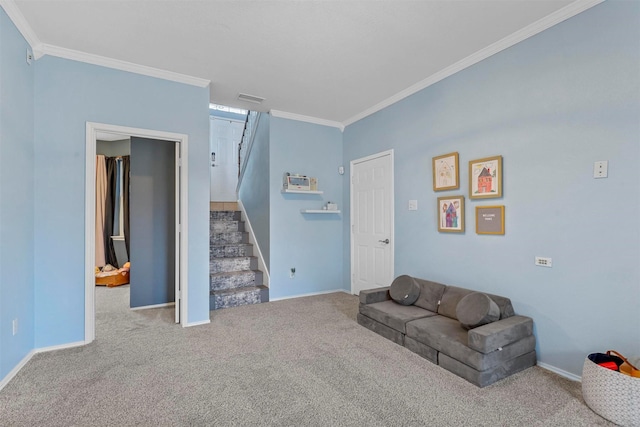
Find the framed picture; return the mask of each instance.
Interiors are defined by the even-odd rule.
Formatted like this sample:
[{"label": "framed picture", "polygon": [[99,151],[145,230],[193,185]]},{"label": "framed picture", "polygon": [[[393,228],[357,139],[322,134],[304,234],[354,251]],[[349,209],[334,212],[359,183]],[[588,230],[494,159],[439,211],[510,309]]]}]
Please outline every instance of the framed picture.
[{"label": "framed picture", "polygon": [[437,199],[438,215],[437,214],[438,222],[438,232],[464,232],[464,196],[451,196],[449,197],[440,197]]},{"label": "framed picture", "polygon": [[505,218],[505,209],[504,205],[499,206],[476,206],[476,234],[484,234],[505,235],[505,226],[504,222]]},{"label": "framed picture", "polygon": [[457,189],[459,188],[459,167],[458,152],[446,154],[432,158],[433,182],[433,191],[439,191]]},{"label": "framed picture", "polygon": [[472,199],[495,198],[502,197],[502,156],[496,156],[475,160],[469,161],[469,197]]}]

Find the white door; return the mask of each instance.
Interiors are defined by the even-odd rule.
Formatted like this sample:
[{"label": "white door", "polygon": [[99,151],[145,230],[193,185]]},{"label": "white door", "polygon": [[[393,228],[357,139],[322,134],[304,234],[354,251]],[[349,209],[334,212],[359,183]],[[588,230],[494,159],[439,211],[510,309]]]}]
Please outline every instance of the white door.
[{"label": "white door", "polygon": [[352,293],[357,295],[362,290],[391,285],[394,274],[394,260],[393,205],[394,201],[393,190],[393,150],[391,150],[351,162],[351,268],[352,276],[351,287]]},{"label": "white door", "polygon": [[210,201],[237,201],[236,191],[239,167],[238,164],[238,148],[244,127],[244,122],[234,121],[211,117],[210,120]]}]

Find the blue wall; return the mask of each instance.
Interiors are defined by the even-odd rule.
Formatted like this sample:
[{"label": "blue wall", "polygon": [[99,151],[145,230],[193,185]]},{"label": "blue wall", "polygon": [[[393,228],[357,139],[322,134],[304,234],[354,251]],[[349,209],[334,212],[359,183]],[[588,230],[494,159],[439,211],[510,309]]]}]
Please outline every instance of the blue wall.
[{"label": "blue wall", "polygon": [[36,62],[35,87],[35,236],[35,347],[44,347],[84,340],[84,277],[85,135],[86,121],[189,134],[189,267],[189,323],[197,322],[209,319],[208,294],[208,213],[209,176],[208,153],[209,120],[208,115],[208,88],[200,88],[59,58],[45,56]]},{"label": "blue wall", "polygon": [[[628,354],[640,355],[640,230],[637,218],[640,214],[640,119],[640,2],[605,2],[350,126],[344,132],[344,162],[391,148],[395,148],[395,272],[509,296],[518,313],[534,317],[540,361],[579,376],[586,354],[613,348]],[[504,161],[504,198],[477,201],[468,199],[468,160],[502,154]],[[437,233],[436,197],[460,194],[466,196],[466,230],[465,234]],[[431,158],[454,151],[460,152],[460,190],[436,193],[432,191]],[[475,207],[494,204],[506,205],[506,235],[500,236],[476,235],[474,220]],[[593,162],[609,160],[609,178],[593,179]],[[349,229],[345,222],[344,233],[345,283],[349,276]],[[534,256],[553,257],[552,269],[534,266]],[[408,199],[418,199],[419,211],[407,211]],[[349,201],[349,184],[344,182],[344,201]]]},{"label": "blue wall", "polygon": [[265,265],[269,268],[270,256],[270,231],[269,226],[270,220],[269,193],[269,170],[270,116],[266,114],[261,114],[256,130],[251,151],[247,159],[247,164],[238,193],[239,200],[241,200],[252,227],[257,242],[263,257]]},{"label": "blue wall", "polygon": [[[328,201],[338,202],[342,200],[342,188],[344,176],[338,175],[338,168],[342,163],[342,133],[335,128],[272,117],[270,128],[270,230],[271,235],[270,254],[270,298],[275,299],[344,288],[342,279],[343,261],[342,236],[341,232],[344,214],[334,215],[301,214],[300,209],[319,209]],[[324,195],[294,194],[281,194],[283,172],[298,173],[318,178],[318,189],[323,191]],[[295,279],[289,279],[290,267],[296,267]]]},{"label": "blue wall", "polygon": [[[34,193],[33,170],[34,166],[33,125],[34,94],[33,90],[34,68],[26,64],[25,53],[28,45],[1,7],[0,9],[0,108],[0,381],[33,349],[34,335],[34,299],[33,278],[34,260],[33,217]],[[18,318],[18,333],[14,336],[12,332],[12,322]]]}]

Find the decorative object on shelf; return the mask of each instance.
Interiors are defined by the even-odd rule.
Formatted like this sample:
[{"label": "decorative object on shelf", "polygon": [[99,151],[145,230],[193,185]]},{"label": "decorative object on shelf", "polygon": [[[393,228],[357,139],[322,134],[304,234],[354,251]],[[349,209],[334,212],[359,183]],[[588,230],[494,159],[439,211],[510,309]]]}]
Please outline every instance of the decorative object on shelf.
[{"label": "decorative object on shelf", "polygon": [[459,161],[458,152],[451,153],[439,156],[433,157],[432,161],[433,181],[433,191],[439,191],[450,190],[459,188]]},{"label": "decorative object on shelf", "polygon": [[317,185],[318,183],[317,178],[311,177],[310,180],[310,190],[313,191],[317,191],[318,187]]},{"label": "decorative object on shelf", "polygon": [[314,190],[312,187],[312,180],[315,182],[315,190],[317,190],[317,179],[308,177],[304,175],[296,174],[292,174],[285,172],[283,176],[283,189],[286,190],[311,191]]},{"label": "decorative object on shelf", "polygon": [[483,234],[504,235],[505,231],[504,218],[505,210],[504,204],[499,206],[476,206],[476,234]]},{"label": "decorative object on shelf", "polygon": [[469,161],[469,196],[471,199],[494,198],[502,197],[502,156],[496,156],[480,159]]},{"label": "decorative object on shelf", "polygon": [[329,201],[326,205],[326,209],[332,211],[338,210],[338,207],[336,203],[333,203]]},{"label": "decorative object on shelf", "polygon": [[437,217],[438,219],[438,232],[464,232],[464,196],[451,196],[449,197],[439,197],[437,201],[438,213]]}]

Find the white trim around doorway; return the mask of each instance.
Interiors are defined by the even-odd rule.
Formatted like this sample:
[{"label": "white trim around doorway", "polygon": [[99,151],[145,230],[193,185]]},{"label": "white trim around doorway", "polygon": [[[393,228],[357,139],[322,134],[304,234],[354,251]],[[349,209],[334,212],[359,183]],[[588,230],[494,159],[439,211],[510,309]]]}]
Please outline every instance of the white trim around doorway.
[{"label": "white trim around doorway", "polygon": [[183,134],[90,122],[86,122],[86,129],[85,192],[85,344],[92,342],[95,338],[95,206],[96,145],[98,132],[102,132],[130,136],[171,141],[179,143],[181,163],[179,179],[179,187],[180,191],[179,206],[180,211],[179,220],[180,239],[176,244],[179,250],[179,272],[180,294],[179,303],[175,310],[180,310],[180,322],[183,327],[191,326],[188,322],[188,200],[188,136]]}]

